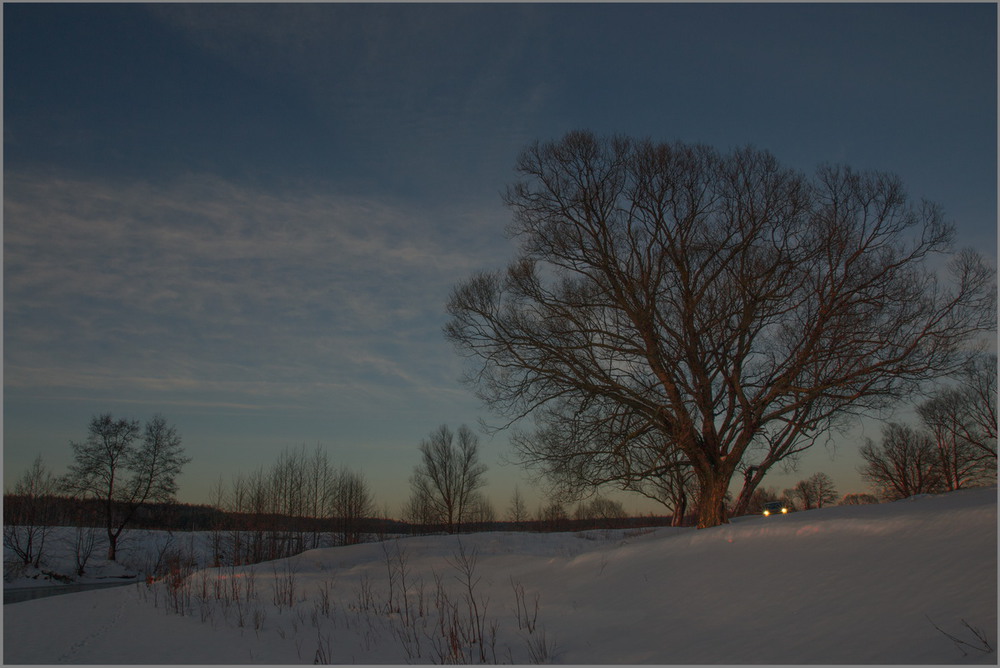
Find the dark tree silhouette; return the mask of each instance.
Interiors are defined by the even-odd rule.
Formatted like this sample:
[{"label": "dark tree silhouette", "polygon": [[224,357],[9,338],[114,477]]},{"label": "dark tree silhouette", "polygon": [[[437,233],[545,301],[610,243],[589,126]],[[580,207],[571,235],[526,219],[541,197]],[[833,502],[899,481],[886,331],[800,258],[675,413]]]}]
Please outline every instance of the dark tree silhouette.
[{"label": "dark tree silhouette", "polygon": [[839,495],[834,486],[832,479],[826,474],[820,472],[798,482],[795,487],[790,490],[790,496],[800,501],[802,510],[808,510],[836,504]]},{"label": "dark tree silhouette", "polygon": [[962,389],[966,396],[968,404],[968,426],[963,435],[966,440],[993,458],[995,467],[997,456],[997,389],[998,379],[996,354],[982,354],[973,357],[964,369]]},{"label": "dark tree silhouette", "polygon": [[25,565],[33,564],[36,568],[40,565],[44,554],[46,540],[56,522],[54,496],[56,489],[56,480],[39,455],[30,467],[15,484],[12,495],[5,495],[4,504],[3,544]]},{"label": "dark tree silhouette", "polygon": [[478,437],[464,424],[457,431],[457,444],[453,433],[446,425],[442,425],[420,444],[421,461],[415,469],[411,481],[410,517],[425,523],[444,523],[450,532],[456,531],[465,520],[475,492],[485,484],[484,475],[487,467],[478,460]]},{"label": "dark tree silhouette", "polygon": [[851,493],[844,496],[839,503],[839,505],[857,505],[878,504],[878,498],[872,494],[862,493]]},{"label": "dark tree silhouette", "polygon": [[[725,154],[702,145],[664,144],[574,131],[559,141],[530,145],[516,163],[523,181],[507,189],[505,201],[514,213],[509,233],[520,242],[520,254],[505,271],[481,272],[455,288],[448,304],[447,336],[469,361],[468,380],[488,407],[514,422],[530,414],[535,417],[537,438],[520,440],[528,462],[564,460],[566,470],[587,467],[620,485],[656,474],[655,462],[683,460],[697,480],[700,528],[727,522],[726,494],[734,473],[744,472],[744,482],[733,511],[739,515],[772,465],[811,446],[819,434],[849,416],[890,406],[924,382],[958,369],[963,344],[982,330],[995,328],[994,273],[974,251],[961,252],[950,260],[951,282],[940,279],[925,262],[949,251],[953,232],[937,205],[911,204],[897,177],[823,165],[811,179],[782,166],[767,152],[745,147]],[[552,439],[549,427],[569,425],[564,438]],[[646,453],[651,439],[661,456]]]},{"label": "dark tree silhouette", "polygon": [[971,423],[970,414],[972,407],[969,394],[957,388],[947,388],[939,391],[916,408],[926,432],[932,439],[937,457],[937,469],[940,475],[942,487],[946,490],[955,490],[996,479],[996,459],[967,437],[977,431]]},{"label": "dark tree silhouette", "polygon": [[890,423],[882,429],[882,441],[878,445],[868,438],[859,451],[865,463],[859,470],[860,474],[873,485],[880,497],[886,500],[899,500],[916,494],[934,492],[941,488],[941,478],[934,443],[929,435],[902,424]]},{"label": "dark tree silhouette", "polygon": [[114,419],[111,414],[102,414],[91,419],[87,441],[81,443],[71,442],[75,460],[61,481],[63,490],[73,495],[100,500],[104,511],[104,523],[108,540],[108,560],[116,561],[118,540],[139,507],[148,502],[164,502],[172,500],[177,490],[176,478],[183,467],[190,459],[184,456],[180,438],[161,416],[156,416],[141,429],[138,420]]}]

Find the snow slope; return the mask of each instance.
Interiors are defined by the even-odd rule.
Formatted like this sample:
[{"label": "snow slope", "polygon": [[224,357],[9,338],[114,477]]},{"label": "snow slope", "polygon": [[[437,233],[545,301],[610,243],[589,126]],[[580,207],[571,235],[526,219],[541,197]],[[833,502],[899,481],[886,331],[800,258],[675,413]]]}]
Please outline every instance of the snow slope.
[{"label": "snow slope", "polygon": [[[256,565],[249,574],[225,569],[201,569],[172,591],[167,581],[54,597],[4,606],[4,663],[273,663],[433,663],[449,648],[468,661],[479,661],[479,648],[443,631],[440,610],[459,612],[457,628],[468,630],[476,609],[484,622],[484,652],[489,661],[528,663],[539,660],[571,664],[858,664],[997,663],[997,655],[955,643],[942,630],[972,645],[981,644],[963,622],[983,631],[991,648],[997,645],[997,493],[995,488],[915,498],[891,504],[826,508],[771,518],[738,518],[729,525],[707,530],[661,528],[648,532],[589,532],[581,534],[485,534],[407,538],[376,544],[314,550],[283,561]],[[461,552],[474,560],[472,597],[463,597]],[[240,608],[216,587],[234,587],[243,586]],[[177,615],[169,602],[186,591],[190,600]],[[536,595],[539,604],[533,630],[526,629],[525,610],[532,617]],[[255,595],[245,595],[248,580]]]}]

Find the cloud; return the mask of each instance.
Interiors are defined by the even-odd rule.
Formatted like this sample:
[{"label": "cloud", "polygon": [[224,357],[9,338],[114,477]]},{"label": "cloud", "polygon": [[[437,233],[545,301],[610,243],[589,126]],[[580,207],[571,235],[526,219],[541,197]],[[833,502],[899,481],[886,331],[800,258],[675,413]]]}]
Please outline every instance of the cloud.
[{"label": "cloud", "polygon": [[[538,54],[553,29],[551,10],[524,5],[304,4],[205,5],[195,4],[149,5],[151,14],[188,45],[278,94],[303,99],[315,117],[325,119],[324,142],[336,135],[338,149],[361,162],[374,159],[383,170],[396,165],[408,182],[426,176],[428,165],[448,165],[456,145],[470,155],[487,153],[507,167],[514,161],[511,153],[533,139],[538,120],[555,100],[558,83]],[[467,162],[462,171],[483,169],[483,159]]]},{"label": "cloud", "polygon": [[424,385],[450,386],[455,375],[449,348],[440,334],[449,287],[491,259],[487,243],[471,242],[465,215],[408,207],[302,187],[262,190],[210,175],[187,175],[165,183],[51,177],[9,173],[5,186],[5,386],[15,390],[49,387],[174,395],[197,391],[217,398],[239,394],[260,402],[259,395],[286,397],[392,391]]}]

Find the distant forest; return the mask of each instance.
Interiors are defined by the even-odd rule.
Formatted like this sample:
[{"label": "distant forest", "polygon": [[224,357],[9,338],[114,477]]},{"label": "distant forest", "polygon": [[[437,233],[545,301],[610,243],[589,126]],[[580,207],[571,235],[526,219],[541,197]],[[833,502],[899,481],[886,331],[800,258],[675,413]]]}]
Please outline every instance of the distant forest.
[{"label": "distant forest", "polygon": [[[317,518],[269,514],[231,513],[205,504],[155,503],[139,507],[129,525],[133,529],[184,531],[273,531],[335,534],[343,531],[345,518]],[[670,516],[645,515],[647,516],[575,519],[562,516],[539,520],[474,522],[462,524],[460,530],[464,532],[499,531],[573,531],[670,526]],[[101,526],[102,501],[95,499],[83,499],[49,495],[43,499],[30,499],[14,494],[4,494],[4,525],[18,524],[25,504],[36,505],[41,501],[51,509],[46,524],[50,526]],[[380,517],[352,519],[359,532],[367,534],[415,535],[448,532],[447,524],[420,524]]]}]

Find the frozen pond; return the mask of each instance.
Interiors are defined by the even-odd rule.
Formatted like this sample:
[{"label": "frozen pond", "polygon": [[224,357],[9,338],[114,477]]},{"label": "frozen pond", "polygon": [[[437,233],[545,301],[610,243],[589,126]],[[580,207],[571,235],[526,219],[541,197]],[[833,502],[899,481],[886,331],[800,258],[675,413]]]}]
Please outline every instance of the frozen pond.
[{"label": "frozen pond", "polygon": [[57,585],[20,588],[5,588],[3,604],[15,603],[52,596],[133,584],[136,580],[119,580],[121,581],[94,583]]}]

